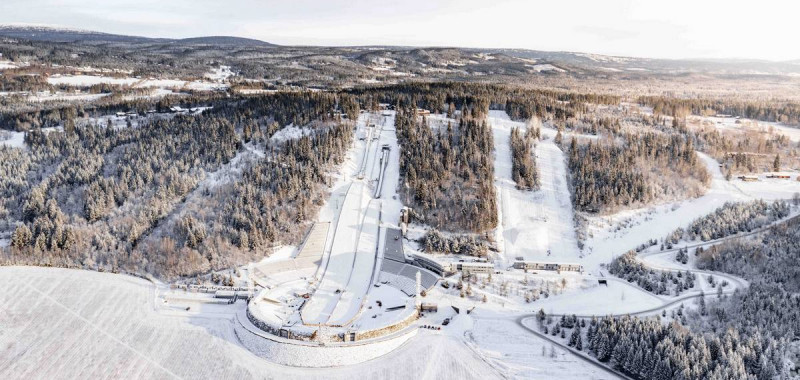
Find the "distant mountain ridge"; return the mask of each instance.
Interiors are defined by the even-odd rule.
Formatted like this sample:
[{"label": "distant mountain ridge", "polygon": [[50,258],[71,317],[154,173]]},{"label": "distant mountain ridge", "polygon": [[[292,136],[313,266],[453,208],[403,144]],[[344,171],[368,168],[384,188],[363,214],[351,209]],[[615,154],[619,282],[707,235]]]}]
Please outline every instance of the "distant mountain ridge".
[{"label": "distant mountain ridge", "polygon": [[179,39],[163,38],[155,38],[114,34],[85,30],[45,26],[25,25],[0,25],[0,36],[10,38],[38,41],[59,42],[118,43],[145,44],[156,44],[160,43],[194,45],[240,46],[271,47],[278,46],[261,40],[230,36],[208,36]]},{"label": "distant mountain ridge", "polygon": [[[487,74],[526,75],[532,72],[544,75],[588,75],[606,77],[638,77],[652,75],[675,75],[696,74],[762,76],[774,75],[800,77],[800,60],[778,62],[753,59],[668,59],[616,56],[588,53],[560,51],[540,51],[525,49],[397,46],[280,46],[256,39],[231,36],[206,36],[178,39],[121,35],[94,31],[48,26],[11,24],[0,26],[0,37],[36,41],[120,47],[165,54],[193,54],[197,57],[206,57],[210,54],[224,60],[248,59],[250,52],[238,51],[234,56],[228,55],[231,50],[244,50],[288,48],[310,49],[332,61],[343,62],[343,69],[352,70],[351,61],[357,63],[370,74],[380,71],[406,75],[413,73],[424,76],[436,71],[450,75],[483,75]],[[279,60],[287,57],[274,57]]]}]

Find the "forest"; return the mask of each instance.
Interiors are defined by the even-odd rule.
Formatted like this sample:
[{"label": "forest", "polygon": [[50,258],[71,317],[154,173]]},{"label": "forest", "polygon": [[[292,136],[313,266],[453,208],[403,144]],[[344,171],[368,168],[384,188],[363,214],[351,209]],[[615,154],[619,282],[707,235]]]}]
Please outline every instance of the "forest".
[{"label": "forest", "polygon": [[689,271],[683,272],[675,272],[650,269],[636,259],[636,251],[628,251],[628,252],[616,258],[608,265],[609,273],[635,284],[647,291],[659,295],[665,295],[676,296],[687,290],[695,288],[696,276]]},{"label": "forest", "polygon": [[[296,243],[314,216],[324,196],[328,173],[340,162],[351,139],[352,122],[362,108],[376,110],[380,101],[397,106],[397,131],[401,146],[402,194],[419,220],[435,228],[478,235],[492,229],[498,223],[493,182],[492,132],[485,120],[489,109],[504,109],[514,118],[567,119],[588,110],[586,102],[617,104],[619,97],[468,83],[412,83],[328,93],[303,91],[240,98],[211,93],[179,97],[143,98],[107,97],[95,102],[20,104],[7,105],[0,115],[0,129],[25,132],[26,150],[0,147],[0,231],[9,233],[10,246],[1,250],[4,264],[39,264],[156,275],[165,278],[189,277],[231,267],[270,254],[276,245]],[[537,182],[531,132],[521,136],[528,144],[515,144],[518,160],[518,170],[530,188]],[[299,140],[273,141],[269,137],[287,125],[312,127],[316,132]],[[445,128],[431,129],[416,110],[424,108],[447,113],[456,120]],[[463,250],[483,256],[485,245],[462,242],[443,245],[441,251]],[[112,126],[109,116],[119,112],[132,113],[124,124]],[[203,110],[189,114],[169,113],[173,106]],[[308,197],[289,196],[300,192]]]},{"label": "forest", "polygon": [[668,135],[652,132],[629,133],[622,136],[622,143],[601,140],[579,143],[577,138],[573,137],[567,147],[573,203],[576,210],[596,213],[612,211],[625,207],[652,202],[658,200],[681,199],[701,195],[710,182],[710,176],[701,162],[696,156],[693,141],[677,134]]},{"label": "forest", "polygon": [[518,127],[511,129],[510,142],[512,165],[512,178],[516,183],[518,189],[527,190],[537,189],[540,183],[533,152],[533,145],[538,131],[535,129],[526,129],[524,136]]},{"label": "forest", "polygon": [[723,331],[734,328],[744,334],[774,341],[776,346],[771,352],[764,352],[761,362],[774,361],[779,374],[783,368],[784,352],[790,348],[796,350],[796,341],[800,335],[800,270],[796,265],[800,250],[800,223],[795,219],[772,227],[766,232],[755,238],[747,237],[730,240],[705,250],[699,253],[697,264],[699,268],[727,272],[740,276],[751,282],[747,291],[737,293],[727,299],[722,299],[708,304],[706,318],[694,318],[697,328],[709,331]]},{"label": "forest", "polygon": [[[731,379],[775,379],[787,374],[783,366],[783,342],[759,334],[747,335],[731,328],[713,332],[695,332],[693,327],[682,325],[679,321],[665,322],[658,317],[642,318],[626,316],[583,319],[572,316],[562,316],[558,320],[540,310],[536,316],[543,333],[560,336],[568,345],[576,350],[586,352],[602,362],[635,379],[712,379],[716,380]],[[680,308],[677,313],[683,313],[684,308]]]},{"label": "forest", "polygon": [[[592,321],[585,335],[589,351],[600,360],[604,361],[636,378],[737,379],[751,378],[758,379],[786,378],[799,375],[786,363],[788,350],[797,351],[796,342],[800,332],[800,271],[796,264],[800,249],[800,221],[791,220],[772,227],[762,234],[729,240],[705,249],[698,249],[697,266],[701,269],[730,273],[744,278],[751,283],[745,291],[736,290],[730,297],[719,292],[715,298],[701,301],[698,310],[679,310],[682,314],[680,319],[666,324],[656,318],[604,318]],[[628,269],[623,274],[642,272]]]},{"label": "forest", "polygon": [[771,203],[761,200],[747,202],[727,202],[712,213],[694,220],[686,229],[678,228],[664,239],[664,248],[670,249],[681,240],[690,241],[700,240],[707,241],[721,238],[743,232],[749,232],[767,225],[788,216],[791,209],[789,203],[785,201],[775,201]]},{"label": "forest", "polygon": [[655,114],[661,114],[670,116],[683,117],[690,114],[701,115],[709,115],[722,114],[769,122],[778,122],[795,126],[800,125],[800,103],[788,101],[782,102],[777,102],[773,100],[766,101],[748,100],[721,100],[693,98],[695,99],[687,99],[659,96],[643,96],[638,98],[640,104],[652,107]]},{"label": "forest", "polygon": [[[331,113],[337,104],[357,116],[358,104],[332,94],[295,93],[242,100],[233,108],[220,105],[195,115],[179,115],[168,118],[141,119],[138,127],[112,128],[100,122],[75,125],[66,121],[53,130],[31,129],[25,134],[29,152],[0,147],[0,188],[4,201],[0,209],[5,227],[12,228],[11,246],[2,253],[4,263],[72,266],[133,273],[147,273],[166,278],[189,276],[226,268],[269,254],[275,244],[297,242],[323,199],[328,173],[342,160],[352,138],[352,122],[332,120]],[[268,138],[285,124],[313,125],[315,133],[296,140],[272,141]],[[295,197],[304,192],[312,196]]]},{"label": "forest", "polygon": [[424,223],[438,229],[479,233],[485,232],[495,227],[498,219],[493,179],[494,173],[492,152],[493,140],[491,129],[483,116],[489,111],[484,106],[464,107],[457,125],[448,124],[446,130],[432,131],[425,119],[417,116],[417,112],[413,105],[398,106],[395,122],[398,139],[401,146],[400,158],[401,188],[405,198],[404,203],[411,206]]},{"label": "forest", "polygon": [[488,246],[486,242],[471,235],[457,235],[447,236],[435,229],[427,230],[427,233],[417,241],[426,253],[458,254],[463,255],[479,257],[488,257]]}]

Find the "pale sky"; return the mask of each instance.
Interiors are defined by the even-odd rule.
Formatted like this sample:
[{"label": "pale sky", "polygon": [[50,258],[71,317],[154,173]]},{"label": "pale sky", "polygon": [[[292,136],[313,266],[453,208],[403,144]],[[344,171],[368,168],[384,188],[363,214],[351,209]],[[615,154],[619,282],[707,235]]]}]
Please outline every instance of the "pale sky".
[{"label": "pale sky", "polygon": [[518,48],[553,51],[568,51],[657,58],[749,58],[775,60],[800,60],[797,25],[800,3],[789,0],[730,1],[706,0],[556,0],[548,1],[528,0],[407,0],[403,1],[333,0],[22,0],[0,0],[0,23],[44,24],[100,31],[109,33],[172,38],[220,35],[248,37],[285,45],[389,45]]}]

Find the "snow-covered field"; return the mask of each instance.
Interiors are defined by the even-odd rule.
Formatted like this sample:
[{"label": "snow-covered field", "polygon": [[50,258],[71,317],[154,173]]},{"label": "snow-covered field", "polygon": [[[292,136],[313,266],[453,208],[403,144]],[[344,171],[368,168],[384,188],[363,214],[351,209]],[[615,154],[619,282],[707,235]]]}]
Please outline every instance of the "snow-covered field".
[{"label": "snow-covered field", "polygon": [[54,379],[83,378],[101,379],[124,378],[151,379],[178,378],[235,378],[239,379],[272,378],[339,379],[368,378],[395,379],[471,379],[482,380],[500,378],[500,374],[459,340],[440,335],[417,336],[385,356],[361,364],[336,368],[296,368],[275,364],[257,356],[242,346],[235,333],[234,309],[243,307],[243,302],[233,306],[220,305],[217,313],[162,312],[154,308],[153,285],[144,280],[127,276],[76,270],[28,267],[1,267],[0,282],[3,287],[0,299],[0,378],[31,378]]},{"label": "snow-covered field", "polygon": [[702,125],[711,125],[720,130],[727,130],[740,132],[749,131],[755,131],[763,133],[778,133],[787,136],[791,141],[800,142],[800,128],[796,128],[773,122],[758,121],[749,119],[730,117],[712,117],[692,116],[688,119],[692,122]]},{"label": "snow-covered field", "polygon": [[76,93],[74,94],[58,92],[53,93],[49,92],[42,92],[28,97],[29,101],[41,102],[58,100],[63,101],[91,101],[99,99],[110,95],[105,93],[97,94],[92,94]]},{"label": "snow-covered field", "polygon": [[541,308],[548,314],[561,314],[594,315],[601,316],[605,315],[630,313],[661,306],[664,300],[650,293],[628,284],[624,281],[613,278],[608,278],[608,286],[600,285],[591,287],[587,289],[542,299],[532,304],[533,308],[537,310]]},{"label": "snow-covered field", "polygon": [[[489,121],[493,128],[495,155],[495,182],[498,192],[502,233],[498,240],[500,246],[508,263],[520,256],[528,260],[568,262],[577,262],[580,255],[574,225],[574,218],[566,176],[566,165],[563,152],[555,144],[550,137],[537,142],[535,151],[537,168],[542,188],[534,191],[517,190],[512,176],[510,142],[510,131],[514,126],[524,130],[526,124],[509,120],[504,111],[490,111]],[[547,135],[554,135],[556,131],[549,131],[546,127],[543,132]]]},{"label": "snow-covered field", "polygon": [[7,60],[0,60],[0,71],[8,69],[13,69],[21,67],[24,67],[30,65],[26,62],[22,63],[18,62],[14,62]]},{"label": "snow-covered field", "polygon": [[309,128],[300,127],[292,125],[288,125],[274,133],[270,138],[271,141],[278,142],[299,139],[313,132],[313,130]]},{"label": "snow-covered field", "polygon": [[140,81],[136,78],[124,77],[117,78],[117,77],[98,76],[88,75],[54,75],[47,78],[47,83],[54,85],[81,86],[89,86],[101,84],[122,85],[132,85]]},{"label": "snow-covered field", "polygon": [[218,82],[222,82],[234,75],[235,75],[230,66],[221,65],[220,67],[214,68],[208,73],[205,74],[205,78]]},{"label": "snow-covered field", "polygon": [[568,352],[542,339],[532,335],[512,319],[496,319],[476,317],[472,329],[466,335],[478,354],[483,357],[502,373],[506,378],[521,379],[605,379],[613,378],[607,373],[578,359]]},{"label": "snow-covered field", "polygon": [[224,83],[225,75],[214,72],[208,76],[214,81],[200,80],[160,79],[149,78],[147,79],[142,79],[130,77],[117,77],[93,75],[63,75],[57,74],[47,78],[48,83],[54,85],[60,85],[76,87],[86,87],[101,84],[128,86],[140,88],[181,89],[186,89],[200,91],[208,91],[225,89],[229,86]]},{"label": "snow-covered field", "polygon": [[558,72],[565,72],[567,71],[563,69],[555,66],[551,64],[537,64],[533,65],[527,65],[537,72],[547,72],[551,71]]},{"label": "snow-covered field", "polygon": [[0,146],[3,146],[17,148],[24,148],[24,132],[20,132],[0,131]]}]

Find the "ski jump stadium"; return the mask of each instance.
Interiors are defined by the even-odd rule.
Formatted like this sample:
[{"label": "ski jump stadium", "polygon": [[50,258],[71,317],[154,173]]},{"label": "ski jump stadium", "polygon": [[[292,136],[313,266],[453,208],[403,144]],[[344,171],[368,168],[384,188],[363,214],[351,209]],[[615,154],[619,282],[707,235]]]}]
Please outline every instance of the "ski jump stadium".
[{"label": "ski jump stadium", "polygon": [[419,317],[422,294],[434,287],[444,273],[413,255],[410,259],[404,252],[401,226],[402,203],[398,200],[396,189],[399,179],[399,161],[393,114],[383,114],[372,124],[364,114],[357,124],[356,139],[343,177],[335,187],[327,206],[331,212],[322,211],[319,219],[310,229],[296,254],[287,260],[256,265],[250,269],[251,280],[263,288],[250,300],[245,316],[239,322],[262,338],[288,345],[315,346],[333,346],[362,345],[406,335],[410,338],[417,332],[412,323]]}]

